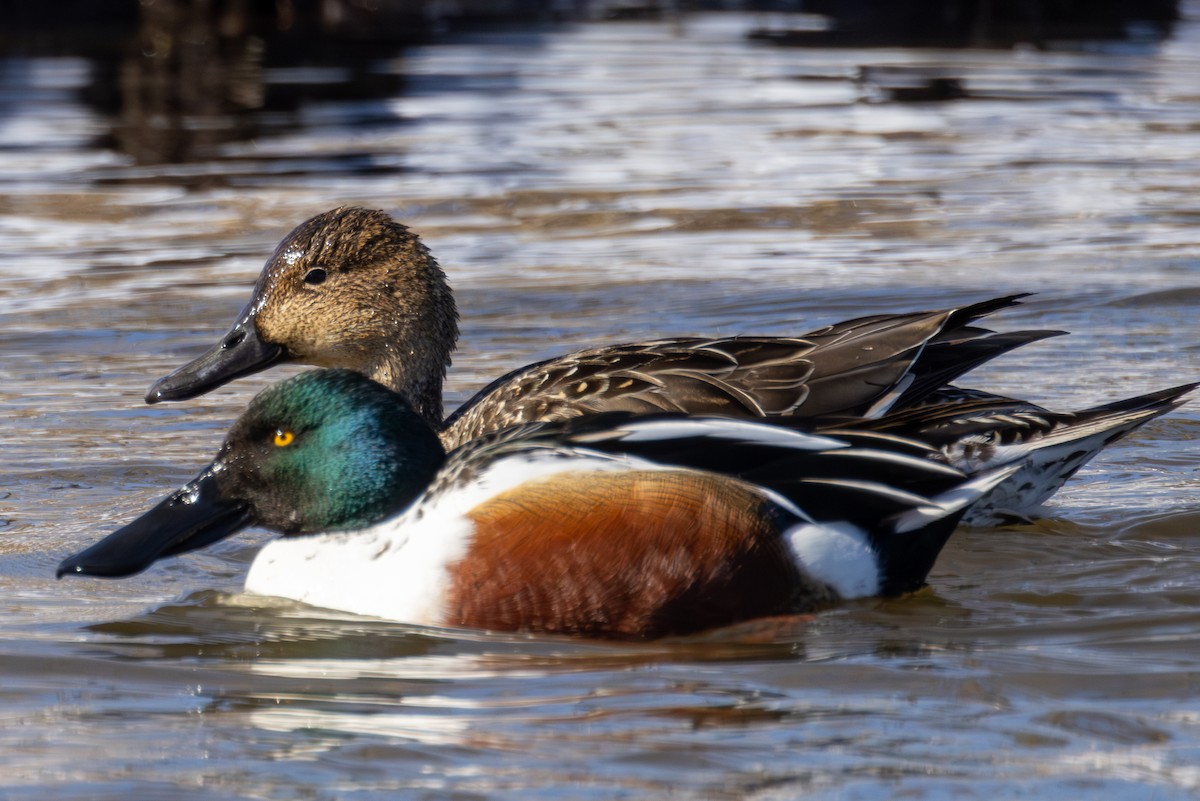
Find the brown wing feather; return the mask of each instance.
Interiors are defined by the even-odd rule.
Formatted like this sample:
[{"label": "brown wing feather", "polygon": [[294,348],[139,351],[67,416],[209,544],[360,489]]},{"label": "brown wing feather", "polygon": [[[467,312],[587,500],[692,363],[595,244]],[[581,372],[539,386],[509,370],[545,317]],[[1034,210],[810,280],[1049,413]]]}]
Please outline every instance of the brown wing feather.
[{"label": "brown wing feather", "polygon": [[[525,422],[562,420],[590,413],[617,411],[648,413],[663,411],[748,418],[782,416],[806,418],[863,416],[877,404],[901,398],[910,404],[979,363],[1046,333],[1002,335],[1003,344],[989,345],[993,332],[970,325],[977,317],[1016,303],[1016,298],[1001,298],[958,309],[867,317],[828,326],[799,338],[739,337],[720,339],[675,339],[591,349],[526,367],[500,378],[475,396],[448,420],[442,439],[450,448],[491,431]],[[927,350],[934,354],[923,369],[920,361]]]}]

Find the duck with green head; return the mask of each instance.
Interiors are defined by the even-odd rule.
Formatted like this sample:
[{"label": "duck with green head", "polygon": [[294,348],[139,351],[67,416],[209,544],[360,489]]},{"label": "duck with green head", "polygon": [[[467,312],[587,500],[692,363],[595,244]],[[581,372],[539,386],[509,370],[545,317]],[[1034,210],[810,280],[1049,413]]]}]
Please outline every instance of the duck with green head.
[{"label": "duck with green head", "polygon": [[60,564],[59,575],[122,577],[144,570],[156,561],[210,545],[254,524],[285,535],[263,547],[247,575],[246,590],[413,624],[632,638],[683,634],[763,616],[818,610],[846,598],[899,594],[919,588],[965,509],[1014,470],[1010,467],[971,477],[929,458],[930,447],[891,435],[859,432],[816,436],[790,427],[719,418],[607,415],[512,428],[446,453],[436,434],[404,397],[350,370],[318,370],[297,376],[263,391],[234,425],[216,457],[198,476],[134,522]]}]

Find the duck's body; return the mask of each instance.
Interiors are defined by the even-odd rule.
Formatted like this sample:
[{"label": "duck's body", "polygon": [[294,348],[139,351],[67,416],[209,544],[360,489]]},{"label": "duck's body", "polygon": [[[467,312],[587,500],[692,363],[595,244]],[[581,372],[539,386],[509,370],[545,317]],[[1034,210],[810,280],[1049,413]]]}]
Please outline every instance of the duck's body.
[{"label": "duck's body", "polygon": [[235,425],[215,461],[194,480],[138,520],[61,565],[61,573],[118,576],[139,572],[159,558],[194,550],[255,522],[290,535],[266,545],[246,577],[248,591],[414,624],[622,637],[682,634],[767,615],[817,610],[843,599],[908,592],[921,586],[962,512],[1012,470],[997,470],[972,478],[929,458],[929,447],[888,434],[857,432],[838,438],[802,433],[789,427],[715,418],[605,416],[515,428],[474,441],[446,456],[433,434],[401,397],[349,371],[317,371],[292,378],[263,392]]},{"label": "duck's body", "polygon": [[495,380],[443,421],[442,386],[457,336],[457,311],[443,272],[416,235],[381,212],[345,207],[319,215],[292,230],[269,259],[237,324],[207,353],[157,382],[147,394],[148,402],[189,398],[281,360],[352,369],[406,396],[449,450],[510,425],[571,420],[584,415],[620,411],[642,414],[664,412],[766,420],[807,421],[810,426],[898,431],[939,443],[940,458],[972,473],[1022,452],[1028,468],[969,512],[968,521],[982,526],[1030,514],[1103,447],[1177,405],[1184,388],[1118,402],[1138,411],[1111,416],[1104,408],[1057,414],[1028,403],[945,386],[976,366],[1020,346],[1064,332],[1039,330],[997,333],[975,325],[980,318],[1019,303],[1020,294],[949,309],[857,318],[794,337],[682,338],[586,349],[521,368]]}]

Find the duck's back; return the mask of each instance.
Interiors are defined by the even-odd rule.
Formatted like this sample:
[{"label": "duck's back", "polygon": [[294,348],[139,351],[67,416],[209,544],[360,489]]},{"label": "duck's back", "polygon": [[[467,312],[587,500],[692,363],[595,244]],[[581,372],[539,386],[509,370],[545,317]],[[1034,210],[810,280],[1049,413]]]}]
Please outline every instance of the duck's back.
[{"label": "duck's back", "polygon": [[462,405],[445,423],[441,438],[449,449],[496,430],[525,423],[561,421],[588,414],[608,412],[654,413],[668,412],[741,418],[792,417],[811,419],[875,416],[916,402],[981,363],[1014,348],[1060,332],[1026,331],[998,334],[969,324],[978,318],[1017,303],[1017,296],[987,301],[959,309],[866,317],[839,323],[796,338],[771,337],[685,338],[593,348],[523,367],[497,379]]}]

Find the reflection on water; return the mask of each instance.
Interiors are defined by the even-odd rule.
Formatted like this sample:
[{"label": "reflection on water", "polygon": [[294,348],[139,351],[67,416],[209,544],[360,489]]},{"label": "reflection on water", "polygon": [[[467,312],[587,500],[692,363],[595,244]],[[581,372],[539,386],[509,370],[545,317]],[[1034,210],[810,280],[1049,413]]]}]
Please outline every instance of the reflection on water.
[{"label": "reflection on water", "polygon": [[1176,0],[1150,0],[1136,4],[1119,2],[1073,3],[979,3],[968,0],[906,0],[900,3],[883,0],[808,0],[800,5],[810,16],[800,26],[774,25],[751,31],[751,37],[782,45],[817,47],[873,47],[1006,48],[1025,45],[1044,49],[1089,48],[1102,41],[1128,41],[1159,42],[1169,36],[1180,12]]},{"label": "reflection on water", "polygon": [[745,36],[776,16],[688,13],[669,20],[477,30],[406,48],[379,42],[296,54],[262,29],[182,16],[156,3],[124,29],[129,43],[179,38],[182,44],[139,59],[116,47],[0,59],[0,552],[0,785],[2,798],[666,798],[1192,798],[1200,789],[1198,517],[1200,410],[1188,406],[1117,446],[1072,481],[1037,524],[957,533],[924,590],[909,599],[855,604],[815,618],[768,621],[681,641],[630,646],[417,629],[244,597],[238,591],[262,533],[175,561],[126,582],[53,581],[53,566],[194,474],[250,395],[280,374],[252,377],[187,405],[144,406],[144,389],[228,327],[273,244],[298,221],[347,201],[388,209],[419,230],[451,277],[465,320],[449,386],[451,407],[500,372],[577,345],[686,333],[794,333],[867,312],[928,308],[1021,290],[1040,294],[996,321],[1001,328],[1067,328],[1073,335],[1037,344],[977,372],[971,384],[1071,409],[1196,379],[1200,372],[1196,186],[1200,181],[1200,8],[1186,3],[1168,38],[1055,52],[768,47]]}]

